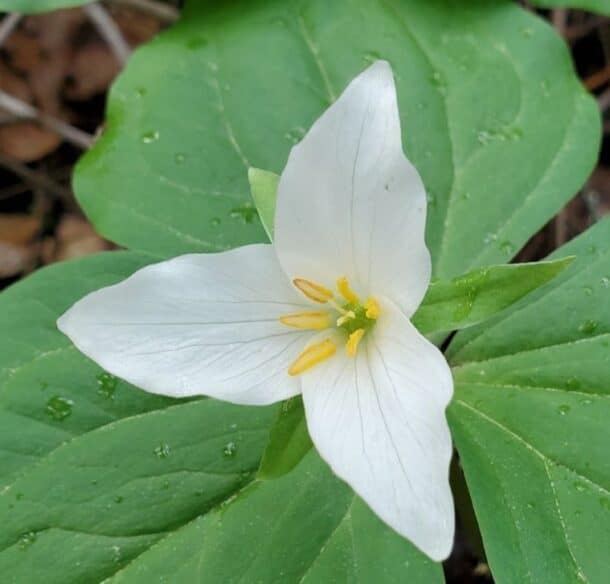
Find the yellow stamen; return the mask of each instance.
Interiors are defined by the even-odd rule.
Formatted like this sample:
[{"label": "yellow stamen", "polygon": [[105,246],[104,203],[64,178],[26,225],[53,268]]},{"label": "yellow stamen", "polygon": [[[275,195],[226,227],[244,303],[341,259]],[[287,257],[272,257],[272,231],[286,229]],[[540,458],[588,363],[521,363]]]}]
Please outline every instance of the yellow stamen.
[{"label": "yellow stamen", "polygon": [[342,316],[337,319],[336,324],[339,327],[343,325],[346,322],[356,317],[355,313],[352,311],[347,311],[349,312],[345,312]]},{"label": "yellow stamen", "polygon": [[310,312],[295,313],[286,315],[280,317],[280,322],[285,325],[301,329],[317,330],[321,330],[329,327],[331,323],[330,314],[326,312],[317,312],[314,311]]},{"label": "yellow stamen", "polygon": [[366,313],[366,317],[370,319],[376,319],[379,317],[381,310],[380,306],[375,299],[371,297],[367,301],[365,305]]},{"label": "yellow stamen", "polygon": [[359,299],[357,295],[351,288],[346,277],[345,276],[338,278],[337,284],[337,288],[340,293],[345,299],[349,303],[355,304],[359,303]]},{"label": "yellow stamen", "polygon": [[334,294],[326,288],[313,282],[299,278],[295,278],[293,283],[305,296],[314,301],[322,304],[333,298]]},{"label": "yellow stamen", "polygon": [[336,350],[336,346],[330,339],[326,339],[306,348],[289,367],[288,372],[291,376],[294,376],[304,372],[335,354]]},{"label": "yellow stamen", "polygon": [[346,344],[346,351],[349,357],[353,357],[356,355],[358,346],[365,333],[365,329],[361,328],[351,333]]}]

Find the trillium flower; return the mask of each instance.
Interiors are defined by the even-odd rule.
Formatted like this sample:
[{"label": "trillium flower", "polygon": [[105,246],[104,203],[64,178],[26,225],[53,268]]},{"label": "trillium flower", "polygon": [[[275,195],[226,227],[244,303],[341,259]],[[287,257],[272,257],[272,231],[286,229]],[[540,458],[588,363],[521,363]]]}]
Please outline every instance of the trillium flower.
[{"label": "trillium flower", "polygon": [[309,432],[316,448],[337,475],[346,481],[380,518],[435,560],[446,558],[452,546],[455,513],[447,476],[453,446],[444,413],[453,391],[452,376],[442,353],[416,330],[410,321],[430,282],[431,260],[424,241],[426,198],[421,178],[403,153],[396,94],[391,67],[379,60],[357,77],[292,150],[278,186],[274,243],[250,245],[222,253],[186,255],[141,269],[122,283],[96,291],[78,302],[59,319],[58,326],[81,351],[110,372],[149,392],[177,397],[204,395],[239,404],[267,405],[302,393]]}]

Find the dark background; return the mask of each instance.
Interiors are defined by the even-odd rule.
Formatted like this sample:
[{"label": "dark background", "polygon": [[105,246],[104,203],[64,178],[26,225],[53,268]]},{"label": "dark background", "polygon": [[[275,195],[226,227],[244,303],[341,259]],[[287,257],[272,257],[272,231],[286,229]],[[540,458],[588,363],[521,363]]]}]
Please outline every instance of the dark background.
[{"label": "dark background", "polygon": [[[79,8],[35,16],[0,15],[0,290],[43,265],[112,248],[111,244],[98,236],[81,213],[70,189],[72,169],[82,152],[102,128],[107,89],[123,65],[129,50],[145,42],[178,17],[180,0],[163,5],[147,0],[123,0],[107,7],[101,16]],[[558,9],[537,12],[552,23],[570,47],[578,74],[587,88],[595,95],[604,118],[604,134],[599,163],[589,180],[575,198],[529,242],[519,255],[518,260],[538,260],[579,233],[610,211],[610,26],[610,19],[580,11]],[[492,582],[476,533],[464,526],[473,524],[472,517],[462,517],[459,522],[455,551],[445,565],[448,582]],[[458,486],[460,482],[459,463],[454,469]]]}]

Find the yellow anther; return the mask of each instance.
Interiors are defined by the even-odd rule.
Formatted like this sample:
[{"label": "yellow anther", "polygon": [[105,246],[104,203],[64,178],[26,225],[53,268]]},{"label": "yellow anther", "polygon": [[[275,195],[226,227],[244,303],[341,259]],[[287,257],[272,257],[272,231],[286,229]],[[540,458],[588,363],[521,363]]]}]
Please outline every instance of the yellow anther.
[{"label": "yellow anther", "polygon": [[333,292],[322,286],[313,282],[299,278],[295,278],[293,283],[305,296],[314,301],[322,304],[327,302],[334,297]]},{"label": "yellow anther", "polygon": [[288,370],[289,375],[293,376],[298,375],[327,359],[336,353],[336,345],[329,339],[325,339],[306,348],[291,365]]},{"label": "yellow anther", "polygon": [[358,346],[365,333],[364,329],[361,328],[356,330],[350,334],[346,346],[346,351],[348,356],[353,357],[356,355]]},{"label": "yellow anther", "polygon": [[367,301],[365,305],[365,313],[367,318],[372,319],[376,319],[379,317],[381,310],[379,303],[375,299],[371,297]]},{"label": "yellow anther", "polygon": [[359,299],[357,295],[351,288],[346,277],[342,275],[337,281],[337,288],[340,293],[345,299],[349,303],[355,304],[359,303]]},{"label": "yellow anther", "polygon": [[346,311],[342,316],[337,319],[336,324],[339,327],[350,320],[354,319],[356,316],[354,312],[352,311]]},{"label": "yellow anther", "polygon": [[318,312],[313,311],[309,312],[296,313],[285,315],[280,317],[280,322],[285,325],[301,329],[317,330],[321,330],[329,327],[331,323],[330,314],[326,312]]}]

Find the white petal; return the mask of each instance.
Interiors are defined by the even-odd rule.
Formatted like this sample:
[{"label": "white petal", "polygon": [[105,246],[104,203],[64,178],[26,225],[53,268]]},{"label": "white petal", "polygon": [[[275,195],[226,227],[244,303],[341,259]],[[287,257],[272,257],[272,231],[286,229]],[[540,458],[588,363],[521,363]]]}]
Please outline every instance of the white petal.
[{"label": "white petal", "polygon": [[143,268],[122,283],[94,292],[78,302],[59,319],[58,326],[80,350],[108,371],[150,392],[179,397],[200,394],[243,404],[265,404],[288,398],[300,392],[299,381],[286,373],[289,365],[303,349],[311,334],[282,325],[278,319],[280,315],[307,309],[281,270],[271,245],[252,245],[217,254],[191,254]]},{"label": "white petal", "polygon": [[424,239],[426,216],[426,195],[419,174],[403,153],[395,86],[390,65],[384,61],[378,61],[353,80],[341,96],[315,123],[303,140],[293,148],[279,184],[275,221],[275,241],[281,265],[289,276],[316,280],[331,287],[339,276],[347,276],[358,293],[385,295],[392,298],[409,317],[421,302],[430,280],[430,258]]},{"label": "white petal", "polygon": [[396,306],[384,300],[382,316],[376,326],[362,342],[354,359],[344,356],[326,361],[302,375],[303,395],[308,427],[314,444],[336,474],[347,482],[381,519],[436,561],[446,558],[451,550],[454,531],[454,509],[449,483],[449,467],[452,451],[451,439],[445,416],[445,408],[451,397],[453,385],[450,370],[441,352],[419,334]]}]

